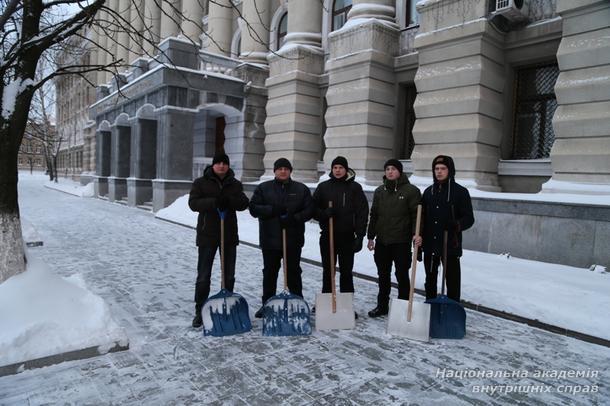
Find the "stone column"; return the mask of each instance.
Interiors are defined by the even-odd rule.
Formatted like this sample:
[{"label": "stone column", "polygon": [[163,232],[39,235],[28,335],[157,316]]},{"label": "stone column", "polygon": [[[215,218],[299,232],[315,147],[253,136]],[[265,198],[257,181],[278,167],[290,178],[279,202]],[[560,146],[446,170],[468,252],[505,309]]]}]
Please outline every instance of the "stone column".
[{"label": "stone column", "polygon": [[[119,24],[117,38],[118,43],[117,46],[117,52],[116,56],[117,60],[122,60],[119,71],[126,71],[130,62],[129,58],[130,50],[130,38],[128,32],[131,28],[122,21],[120,19]],[[122,17],[127,21],[131,21],[130,10],[131,1],[119,1],[117,10],[120,16]]]},{"label": "stone column", "polygon": [[135,118],[131,120],[131,149],[130,176],[127,180],[127,193],[129,206],[136,206],[147,202],[152,201],[152,181],[156,176],[157,144],[157,123],[154,113],[154,107],[151,105],[144,105],[137,113]]},{"label": "stone column", "polygon": [[144,27],[146,27],[144,45],[143,43],[144,53],[148,56],[153,56],[156,52],[155,47],[160,41],[160,30],[161,8],[157,6],[156,0],[144,0]]},{"label": "stone column", "polygon": [[241,40],[241,48],[240,59],[255,63],[266,64],[269,44],[270,2],[269,0],[251,0],[242,2],[242,14],[245,20]]},{"label": "stone column", "polygon": [[132,0],[132,2],[129,10],[130,16],[130,20],[134,33],[129,41],[129,62],[130,64],[143,54],[143,50],[142,35],[144,35],[144,0]]},{"label": "stone column", "polygon": [[286,157],[291,161],[294,169],[293,177],[301,181],[314,182],[318,180],[317,165],[322,139],[322,99],[320,91],[320,78],[324,71],[324,55],[321,46],[322,2],[309,3],[298,0],[289,0],[288,5],[288,31],[284,45],[277,53],[268,55],[270,75],[266,83],[268,89],[267,116],[265,123],[266,133],[264,163],[266,170],[264,178],[273,178],[273,162],[280,157]]},{"label": "stone column", "polygon": [[180,31],[181,16],[180,15],[180,0],[164,0],[162,3],[162,7],[160,29],[160,34],[161,40],[178,35]]},{"label": "stone column", "polygon": [[563,19],[563,32],[557,56],[560,72],[555,87],[558,106],[553,118],[555,140],[550,154],[552,163],[553,174],[551,180],[543,185],[543,192],[569,192],[599,194],[610,194],[610,17],[610,2],[600,0],[572,1],[558,0],[557,11]]},{"label": "stone column", "polygon": [[208,24],[208,37],[204,43],[204,47],[207,51],[224,55],[229,56],[231,51],[232,29],[232,21],[233,11],[230,0],[219,0],[209,3]]},{"label": "stone column", "polygon": [[[104,30],[107,26],[108,14],[105,10],[99,11],[99,23],[100,27],[98,28],[99,32],[98,37],[98,62],[100,65],[104,65],[108,63],[109,54],[108,53],[109,39],[107,34],[105,30]],[[98,74],[98,80],[95,85],[101,85],[107,83],[109,79],[109,75],[105,72],[100,71]]]},{"label": "stone column", "polygon": [[[117,41],[118,41],[118,32],[120,28],[114,14],[109,14],[110,27],[109,28],[110,35],[108,39],[108,47],[109,53],[107,62],[110,63],[119,60]],[[109,8],[115,12],[113,13],[119,13],[119,0],[110,0],[109,4]],[[108,74],[108,80],[112,80],[112,74]]]},{"label": "stone column", "polygon": [[177,198],[189,192],[192,182],[193,134],[195,112],[184,109],[170,107],[166,106],[158,112],[157,131],[157,156],[156,177],[153,181],[153,212],[170,205]]},{"label": "stone column", "polygon": [[326,146],[324,160],[329,163],[337,154],[346,156],[351,167],[369,184],[378,184],[382,178],[383,162],[393,156],[395,129],[395,106],[397,98],[394,69],[394,57],[398,54],[399,34],[398,26],[394,21],[394,1],[390,0],[355,0],[348,16],[348,21],[344,27],[331,33],[328,40],[330,51],[327,67],[329,74],[329,85],[326,97],[328,105],[326,116],[327,130],[324,138]]},{"label": "stone column", "polygon": [[200,37],[203,31],[202,30],[203,6],[201,0],[182,0],[182,19],[181,28],[182,34],[195,43],[200,43]]},{"label": "stone column", "polygon": [[95,196],[108,196],[108,178],[110,175],[111,145],[111,137],[110,128],[107,121],[104,121],[96,131],[96,174],[94,182]]},{"label": "stone column", "polygon": [[465,184],[482,190],[499,191],[497,173],[503,130],[502,126],[505,78],[504,58],[502,48],[503,36],[491,27],[487,20],[478,18],[486,13],[486,0],[471,1],[471,8],[465,8],[466,15],[448,12],[453,8],[453,0],[443,0],[417,7],[420,13],[420,30],[414,42],[419,54],[419,65],[415,78],[415,83],[418,93],[414,105],[416,120],[413,130],[415,146],[412,156],[416,174],[427,179],[431,176],[431,162],[437,154],[451,155],[456,162],[457,175]]},{"label": "stone column", "polygon": [[111,165],[110,170],[111,176],[108,178],[109,190],[108,196],[110,201],[121,200],[127,196],[127,184],[126,180],[129,176],[130,168],[131,142],[131,127],[128,121],[128,117],[126,113],[121,113],[117,118],[114,125],[111,126]]}]

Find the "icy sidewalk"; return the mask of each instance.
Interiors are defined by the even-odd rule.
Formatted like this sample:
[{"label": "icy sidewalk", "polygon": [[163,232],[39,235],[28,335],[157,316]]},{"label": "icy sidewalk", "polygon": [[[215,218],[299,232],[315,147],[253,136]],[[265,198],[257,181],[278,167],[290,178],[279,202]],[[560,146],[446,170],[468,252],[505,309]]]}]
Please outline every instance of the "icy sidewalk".
[{"label": "icy sidewalk", "polygon": [[[610,275],[603,267],[598,266],[592,270],[515,258],[508,255],[498,255],[465,250],[461,263],[462,271],[462,299],[474,304],[571,330],[608,340],[610,336],[610,326],[607,309],[610,309]],[[193,213],[188,206],[188,196],[185,195],[176,200],[173,204],[157,213],[156,217],[192,227],[196,226],[197,213]],[[306,241],[302,257],[318,262],[321,261],[319,249],[319,225],[310,221],[306,226]],[[258,220],[252,217],[247,211],[238,213],[240,240],[258,245]],[[354,271],[366,275],[377,277],[376,269],[372,253],[364,248],[355,258]],[[421,261],[418,265],[416,288],[424,289],[425,273]]]}]

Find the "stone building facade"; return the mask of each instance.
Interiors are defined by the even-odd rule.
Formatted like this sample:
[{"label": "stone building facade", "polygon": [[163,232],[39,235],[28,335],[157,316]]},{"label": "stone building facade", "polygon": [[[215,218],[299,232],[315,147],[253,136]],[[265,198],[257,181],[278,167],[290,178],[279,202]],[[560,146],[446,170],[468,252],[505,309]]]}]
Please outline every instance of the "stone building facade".
[{"label": "stone building facade", "polygon": [[[89,108],[95,135],[95,173],[96,193],[111,200],[123,200],[132,206],[150,202],[155,212],[189,190],[190,184],[217,151],[228,152],[237,175],[245,182],[271,178],[273,161],[282,155],[293,161],[295,179],[316,183],[335,155],[345,155],[363,183],[379,185],[384,161],[393,156],[405,160],[415,184],[430,184],[430,161],[440,152],[455,157],[459,181],[473,189],[498,192],[571,192],[610,195],[610,3],[602,0],[525,0],[525,7],[509,15],[495,12],[499,0],[402,0],[245,0],[238,2],[219,0],[202,6],[197,0],[172,1],[173,8],[158,10],[154,1],[143,0],[140,14],[124,2],[111,0],[109,5],[130,18],[135,27],[150,27],[146,32],[158,46],[152,48],[150,40],[140,44],[119,32],[117,40],[100,37],[96,60],[103,64],[113,55],[128,62],[118,81],[106,76],[99,81],[97,101]],[[593,232],[585,256],[601,261],[609,261],[602,247],[610,236],[610,225],[599,212],[583,220],[546,206],[534,209],[519,221],[540,223],[529,247],[515,248],[516,254],[537,259],[542,237],[563,226],[548,219],[559,218],[587,223]],[[473,248],[500,252],[508,241],[492,246],[493,235],[507,233],[504,226],[495,223],[498,213],[511,210],[483,203]]]}]

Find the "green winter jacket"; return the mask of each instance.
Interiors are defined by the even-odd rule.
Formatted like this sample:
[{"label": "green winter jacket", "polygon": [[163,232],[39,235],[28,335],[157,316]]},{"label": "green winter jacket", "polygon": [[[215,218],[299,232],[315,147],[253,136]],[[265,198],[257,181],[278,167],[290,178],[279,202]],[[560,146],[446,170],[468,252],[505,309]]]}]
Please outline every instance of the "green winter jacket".
[{"label": "green winter jacket", "polygon": [[421,200],[421,194],[418,188],[410,184],[409,180],[405,174],[401,174],[397,181],[389,181],[384,177],[383,184],[375,190],[370,215],[370,220],[367,235],[369,240],[375,239],[385,245],[399,243],[411,242],[413,236],[415,232],[416,223],[417,207]]}]

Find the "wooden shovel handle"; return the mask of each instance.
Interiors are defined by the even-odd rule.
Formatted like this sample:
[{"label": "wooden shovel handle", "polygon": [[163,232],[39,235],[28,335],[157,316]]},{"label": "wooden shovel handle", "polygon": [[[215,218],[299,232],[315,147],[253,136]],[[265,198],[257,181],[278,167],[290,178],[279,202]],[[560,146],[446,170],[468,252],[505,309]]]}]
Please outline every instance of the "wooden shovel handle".
[{"label": "wooden shovel handle", "polygon": [[282,227],[282,231],[283,253],[283,263],[284,285],[284,290],[288,292],[287,273],[287,244],[286,229]]},{"label": "wooden shovel handle", "polygon": [[[332,313],[336,313],[336,296],[335,273],[335,260],[334,237],[334,223],[332,215],[329,219],[329,236],[330,264],[332,303]],[[331,208],[333,207],[333,202],[329,201],[328,207]]]},{"label": "wooden shovel handle", "polygon": [[[407,319],[411,323],[414,292],[415,288],[417,259],[419,248],[417,245],[414,248],[411,267],[412,268],[410,288],[409,295],[409,299]],[[415,233],[415,237],[419,237],[420,235],[421,218],[422,210],[422,205],[418,205],[417,208],[416,226]]]},{"label": "wooden shovel handle", "polygon": [[222,216],[220,220],[221,242],[220,250],[221,268],[221,289],[225,289],[225,249],[224,244],[225,246],[225,227],[224,216]]}]

